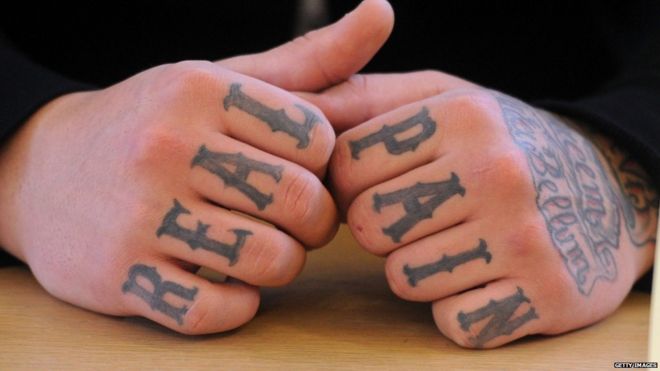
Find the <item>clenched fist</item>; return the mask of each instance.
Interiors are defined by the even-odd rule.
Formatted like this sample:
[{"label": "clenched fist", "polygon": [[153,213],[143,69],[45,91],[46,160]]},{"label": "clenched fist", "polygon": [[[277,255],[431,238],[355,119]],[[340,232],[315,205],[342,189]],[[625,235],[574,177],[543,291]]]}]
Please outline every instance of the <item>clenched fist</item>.
[{"label": "clenched fist", "polygon": [[[282,285],[292,280],[300,271],[305,260],[305,247],[320,247],[333,237],[339,222],[333,200],[320,181],[335,143],[334,131],[320,110],[288,91],[302,90],[313,91],[338,83],[361,68],[381,46],[391,31],[392,13],[386,1],[370,0],[335,24],[262,54],[237,57],[217,63],[191,61],[151,68],[107,89],[65,95],[40,108],[6,147],[0,159],[0,244],[28,264],[40,283],[57,298],[104,314],[144,316],[182,333],[197,334],[233,329],[253,318],[260,300],[257,286]],[[201,265],[235,278],[223,283],[211,282],[194,274]]]},{"label": "clenched fist", "polygon": [[396,75],[359,75],[320,94],[308,96],[343,134],[338,137],[330,168],[332,186],[340,209],[345,210],[348,224],[357,241],[371,253],[387,256],[386,275],[393,292],[407,300],[432,302],[435,321],[441,332],[464,347],[495,347],[531,333],[557,334],[595,322],[613,312],[627,294],[634,281],[651,267],[659,198],[642,168],[610,141],[565,118],[537,109],[513,98],[439,72],[427,71]]}]

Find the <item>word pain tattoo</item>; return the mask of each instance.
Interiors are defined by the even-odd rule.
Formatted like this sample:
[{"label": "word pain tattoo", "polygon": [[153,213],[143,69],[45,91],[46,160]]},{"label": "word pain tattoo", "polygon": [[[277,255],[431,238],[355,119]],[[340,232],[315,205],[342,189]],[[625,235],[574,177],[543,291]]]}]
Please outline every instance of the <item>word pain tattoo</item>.
[{"label": "word pain tattoo", "polygon": [[[389,126],[384,124],[381,129],[358,140],[348,142],[352,158],[357,160],[361,151],[380,143],[384,143],[387,152],[391,154],[398,155],[410,151],[415,151],[418,146],[433,135],[436,130],[436,122],[431,119],[427,108],[423,107],[418,113],[400,122]],[[397,139],[397,136],[413,130],[416,126],[421,126],[421,131],[413,136],[402,140]]]},{"label": "word pain tattoo", "polygon": [[[419,182],[412,186],[388,193],[382,194],[375,193],[373,196],[373,208],[378,214],[383,207],[402,203],[406,214],[392,225],[382,229],[383,233],[389,236],[393,241],[397,243],[401,241],[401,237],[421,221],[432,218],[434,210],[446,201],[455,195],[465,196],[465,189],[460,184],[460,178],[453,172],[450,179],[446,181],[427,183],[423,183]],[[431,197],[424,202],[420,202],[420,198],[426,198]]]},{"label": "word pain tattoo", "polygon": [[224,257],[229,260],[229,266],[233,265],[238,261],[240,249],[244,246],[247,238],[254,233],[248,230],[238,229],[229,230],[235,235],[235,241],[230,244],[210,239],[206,234],[210,226],[199,221],[195,230],[185,228],[177,223],[177,218],[182,214],[192,214],[175,199],[173,207],[167,212],[161,224],[156,233],[158,237],[165,235],[171,236],[184,242],[193,250],[200,248]]},{"label": "word pain tattoo", "polygon": [[[474,346],[480,348],[494,338],[505,335],[510,335],[517,329],[531,320],[539,318],[534,307],[531,304],[530,299],[526,297],[522,289],[517,286],[517,293],[498,301],[491,299],[487,305],[474,311],[466,313],[462,311],[459,312],[457,318],[462,330],[468,332],[472,325],[490,317],[490,319],[481,329],[477,335],[469,339]],[[516,311],[527,302],[529,308],[522,314],[514,318],[512,318]]]},{"label": "word pain tattoo", "polygon": [[456,267],[477,259],[483,259],[488,265],[492,259],[492,256],[485,241],[481,238],[478,245],[472,249],[460,253],[452,256],[444,255],[438,261],[428,264],[416,267],[410,267],[407,263],[403,268],[403,272],[408,278],[408,282],[410,286],[415,287],[419,281],[441,272],[447,272],[451,273]]},{"label": "word pain tattoo", "polygon": [[[152,310],[158,311],[174,319],[179,325],[183,325],[183,318],[188,311],[189,307],[185,304],[181,306],[175,306],[164,299],[165,295],[170,294],[178,297],[186,301],[192,302],[195,298],[198,292],[198,287],[187,288],[172,281],[163,281],[156,268],[141,264],[135,264],[129,269],[128,278],[121,288],[123,293],[130,293],[137,296],[146,302]],[[148,280],[151,284],[150,288],[142,286],[138,281],[139,278]]]},{"label": "word pain tattoo", "polygon": [[[214,152],[209,150],[202,144],[197,154],[192,161],[191,167],[199,166],[218,176],[224,183],[226,187],[231,187],[235,188],[253,201],[257,208],[261,211],[273,201],[273,193],[267,194],[262,192],[247,181],[249,175],[253,171],[265,174],[273,178],[277,184],[282,179],[283,166],[270,164],[251,159],[239,152],[235,153]],[[235,167],[233,172],[228,166]]]},{"label": "word pain tattoo", "polygon": [[658,210],[660,199],[657,190],[653,185],[649,175],[625,152],[603,138],[599,138],[596,142],[601,152],[607,160],[621,191],[621,204],[622,212],[631,242],[638,247],[643,247],[655,244],[656,240],[655,234],[658,222]]},{"label": "word pain tattoo", "polygon": [[525,154],[537,193],[536,204],[544,219],[552,241],[573,278],[580,293],[588,297],[598,280],[614,281],[617,276],[617,266],[612,250],[619,248],[619,208],[617,200],[603,166],[591,142],[554,117],[507,96],[497,95],[505,123],[515,143]]},{"label": "word pain tattoo", "polygon": [[320,121],[319,117],[311,110],[300,104],[294,104],[304,115],[304,121],[301,123],[295,121],[288,116],[284,109],[273,109],[267,106],[246,94],[241,89],[241,84],[233,82],[230,86],[229,93],[224,99],[223,103],[224,109],[228,111],[233,106],[257,118],[267,124],[273,132],[281,131],[298,140],[297,148],[303,149],[309,146],[310,140],[310,132],[316,123]]}]

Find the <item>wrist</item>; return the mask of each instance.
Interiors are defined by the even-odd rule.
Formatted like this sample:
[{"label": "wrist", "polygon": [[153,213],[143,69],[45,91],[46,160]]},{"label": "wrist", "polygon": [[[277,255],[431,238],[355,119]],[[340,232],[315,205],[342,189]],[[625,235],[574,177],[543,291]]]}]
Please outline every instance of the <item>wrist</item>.
[{"label": "wrist", "polygon": [[25,198],[29,196],[29,192],[24,192],[25,188],[30,188],[28,175],[29,171],[29,165],[33,158],[32,153],[40,144],[37,138],[43,138],[48,136],[49,127],[61,117],[67,114],[81,97],[88,93],[72,93],[63,95],[52,100],[42,106],[27,119],[13,135],[4,142],[0,148],[0,246],[22,261],[26,261],[20,237],[20,233],[24,220],[29,219],[26,214],[30,212],[23,207]]}]

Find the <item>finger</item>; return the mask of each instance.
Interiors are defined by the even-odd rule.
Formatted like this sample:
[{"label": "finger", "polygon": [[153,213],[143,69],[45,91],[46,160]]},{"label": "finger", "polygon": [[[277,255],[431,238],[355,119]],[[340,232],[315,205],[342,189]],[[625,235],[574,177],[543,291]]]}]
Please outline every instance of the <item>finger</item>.
[{"label": "finger", "polygon": [[369,187],[381,183],[450,153],[459,152],[464,153],[472,151],[488,138],[487,126],[492,120],[488,112],[492,105],[491,100],[480,95],[450,92],[404,106],[375,118],[340,135],[337,141],[330,165],[330,175],[340,208],[344,210],[355,196]]},{"label": "finger", "polygon": [[401,247],[388,256],[386,263],[386,270],[388,282],[393,292],[403,299],[418,301],[431,301],[438,300],[486,283],[504,276],[507,272],[508,262],[492,244],[490,236],[484,235],[482,225],[476,222],[469,222]]},{"label": "finger", "polygon": [[528,284],[519,283],[510,278],[493,282],[484,287],[468,291],[433,303],[432,309],[435,322],[441,332],[447,337],[461,346],[471,348],[491,348],[499,346],[528,335],[541,332],[549,319],[546,315],[547,311],[540,307],[536,290]]},{"label": "finger", "polygon": [[216,206],[201,201],[184,201],[174,200],[170,208],[166,211],[157,232],[157,250],[168,256],[199,266],[203,266],[254,285],[263,286],[279,286],[290,282],[300,273],[305,260],[305,252],[303,247],[291,237],[271,226],[258,222]]},{"label": "finger", "polygon": [[[158,110],[164,122],[170,124],[161,126],[177,127],[179,131],[183,123],[188,134],[196,129],[207,129],[214,132],[218,131],[270,153],[297,163],[313,172],[319,176],[323,175],[335,141],[335,134],[323,114],[309,103],[282,89],[220,67],[210,62],[198,61],[187,61],[164,67],[167,77],[161,85],[155,88],[167,103],[153,108]],[[166,115],[170,112],[175,112],[176,116]]]},{"label": "finger", "polygon": [[361,69],[382,46],[391,33],[394,17],[392,8],[386,0],[365,0],[357,8],[332,25],[316,30],[283,45],[262,53],[241,56],[222,60],[217,63],[222,66],[256,78],[290,91],[316,91],[344,80]]},{"label": "finger", "polygon": [[464,221],[480,207],[477,192],[473,192],[473,180],[469,177],[464,179],[465,167],[455,162],[456,156],[447,156],[391,180],[368,189],[357,197],[350,206],[347,215],[348,224],[357,241],[367,250],[378,255],[386,254],[401,246],[456,225]]},{"label": "finger", "polygon": [[298,95],[321,109],[332,124],[336,132],[340,133],[379,115],[410,103],[422,100],[451,90],[470,89],[475,89],[479,87],[470,82],[442,72],[430,70],[396,74],[371,74],[355,75],[344,82],[319,93],[299,93]]},{"label": "finger", "polygon": [[338,218],[336,208],[330,195],[317,177],[295,164],[269,154],[222,135],[209,135],[205,145],[201,146],[192,162],[192,169],[189,180],[191,189],[203,197],[231,210],[237,210],[270,222],[283,229],[305,245],[311,247],[319,247],[329,241],[338,227]]},{"label": "finger", "polygon": [[259,304],[259,294],[257,288],[241,283],[212,283],[200,277],[179,268],[170,262],[153,260],[133,264],[126,273],[126,278],[121,287],[123,302],[130,313],[148,318],[178,332],[189,334],[205,334],[231,330],[247,322],[254,317]]},{"label": "finger", "polygon": [[278,88],[253,79],[241,76],[227,80],[222,89],[222,120],[225,133],[257,148],[299,164],[321,177],[324,173],[335,142],[335,135],[328,121],[319,110],[296,96]]}]

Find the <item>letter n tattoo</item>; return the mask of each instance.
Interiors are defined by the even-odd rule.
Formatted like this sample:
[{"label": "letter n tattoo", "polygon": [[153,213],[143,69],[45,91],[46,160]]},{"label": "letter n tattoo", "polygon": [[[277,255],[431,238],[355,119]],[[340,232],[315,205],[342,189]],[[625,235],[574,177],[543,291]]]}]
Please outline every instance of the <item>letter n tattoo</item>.
[{"label": "letter n tattoo", "polygon": [[[238,190],[253,201],[259,210],[263,210],[268,205],[273,202],[273,195],[263,193],[247,181],[249,174],[253,171],[259,172],[267,175],[273,178],[277,184],[282,178],[283,165],[273,165],[251,159],[240,153],[233,153],[215,152],[208,150],[203,144],[192,162],[191,167],[200,166],[219,177],[224,183],[226,187],[232,187]],[[227,165],[236,167],[234,171],[230,170]]]},{"label": "letter n tattoo", "polygon": [[[379,143],[384,143],[387,151],[391,154],[398,155],[410,151],[415,151],[418,146],[424,141],[432,136],[436,130],[436,123],[430,118],[428,109],[424,106],[417,114],[391,126],[385,125],[378,131],[368,135],[358,140],[349,142],[352,158],[358,160],[360,152]],[[409,138],[398,140],[396,136],[414,128],[417,124],[421,126],[421,132]]]},{"label": "letter n tattoo", "polygon": [[[422,220],[432,218],[433,211],[450,198],[457,194],[461,196],[465,196],[465,188],[461,186],[459,177],[453,172],[450,179],[446,181],[427,183],[418,183],[413,186],[389,193],[383,194],[374,193],[373,198],[374,203],[373,207],[375,211],[379,213],[383,207],[399,203],[403,203],[406,214],[392,225],[382,229],[384,234],[389,235],[394,242],[400,242],[402,236]],[[418,200],[424,197],[431,197],[423,203]]]},{"label": "letter n tattoo", "polygon": [[[183,317],[187,312],[189,308],[185,305],[178,307],[171,304],[163,299],[166,294],[171,294],[179,297],[187,301],[193,301],[198,291],[198,287],[187,288],[171,281],[162,281],[161,277],[156,268],[140,264],[135,264],[130,268],[127,281],[122,285],[122,293],[131,293],[142,299],[150,305],[151,309],[161,312],[170,317],[176,320],[179,325],[183,325]],[[151,291],[137,282],[138,276],[147,279],[153,287]]]},{"label": "letter n tattoo", "polygon": [[195,230],[184,228],[177,223],[177,218],[182,214],[190,214],[190,211],[185,208],[175,198],[173,207],[166,214],[161,225],[156,232],[156,236],[168,235],[185,242],[191,249],[195,250],[199,248],[206,250],[227,258],[230,266],[235,264],[238,260],[239,256],[239,252],[245,243],[248,236],[252,235],[251,231],[239,229],[235,229],[229,230],[235,234],[235,241],[231,244],[217,241],[209,238],[206,234],[210,226],[199,221]]},{"label": "letter n tattoo", "polygon": [[[472,312],[465,313],[461,310],[458,314],[458,321],[462,330],[467,332],[474,323],[479,322],[489,317],[490,319],[481,330],[476,337],[471,337],[470,340],[475,347],[482,347],[486,343],[496,337],[504,335],[509,335],[524,324],[531,320],[539,318],[534,307],[532,307],[530,299],[526,297],[522,289],[519,286],[516,293],[499,301],[491,300],[487,305]],[[516,311],[524,303],[529,303],[529,309],[524,313],[512,319],[512,317]]]}]

